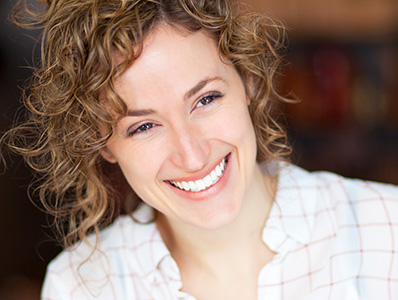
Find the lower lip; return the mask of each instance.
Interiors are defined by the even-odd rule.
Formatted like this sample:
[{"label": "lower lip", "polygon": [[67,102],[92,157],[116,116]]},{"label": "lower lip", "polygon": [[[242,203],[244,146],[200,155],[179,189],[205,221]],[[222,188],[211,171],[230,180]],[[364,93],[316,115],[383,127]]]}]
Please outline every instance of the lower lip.
[{"label": "lower lip", "polygon": [[221,178],[212,186],[204,190],[197,192],[192,192],[179,189],[175,187],[168,183],[166,183],[173,191],[179,195],[184,198],[187,198],[194,201],[202,201],[220,192],[225,186],[227,184],[230,173],[231,165],[232,164],[231,157],[231,153],[227,155],[227,160],[228,162]]}]

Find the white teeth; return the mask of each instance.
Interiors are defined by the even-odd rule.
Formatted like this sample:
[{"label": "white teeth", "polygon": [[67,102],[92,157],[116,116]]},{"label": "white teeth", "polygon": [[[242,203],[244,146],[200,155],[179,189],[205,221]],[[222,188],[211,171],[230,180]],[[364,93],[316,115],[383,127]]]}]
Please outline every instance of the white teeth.
[{"label": "white teeth", "polygon": [[221,166],[217,166],[215,170],[217,175],[217,176],[221,176],[222,172],[221,168],[219,167]]},{"label": "white teeth", "polygon": [[196,186],[194,182],[193,181],[189,181],[188,183],[191,190],[194,191],[196,190]]},{"label": "white teeth", "polygon": [[180,184],[182,184],[184,190],[189,191],[190,188],[189,187],[188,183],[184,181]]},{"label": "white teeth", "polygon": [[213,181],[217,180],[217,176],[218,177],[215,171],[213,170],[210,174],[212,182]]},{"label": "white teeth", "polygon": [[219,165],[206,176],[202,179],[196,180],[195,182],[191,181],[188,182],[184,181],[180,182],[174,181],[170,181],[171,184],[176,187],[182,190],[194,192],[198,192],[207,188],[215,184],[221,177],[222,176],[227,164],[226,158],[224,158]]},{"label": "white teeth", "polygon": [[196,186],[198,191],[200,191],[206,188],[205,184],[203,180],[197,180],[196,182],[195,180],[195,184]]},{"label": "white teeth", "polygon": [[206,187],[207,187],[211,186],[213,181],[210,175],[207,175],[203,180]]}]

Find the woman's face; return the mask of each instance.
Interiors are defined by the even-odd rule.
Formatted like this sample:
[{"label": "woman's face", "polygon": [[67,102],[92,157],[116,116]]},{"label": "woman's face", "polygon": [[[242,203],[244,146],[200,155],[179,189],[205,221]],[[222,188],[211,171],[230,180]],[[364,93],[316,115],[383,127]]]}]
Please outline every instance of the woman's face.
[{"label": "woman's face", "polygon": [[127,180],[138,196],[145,202],[163,214],[170,220],[186,223],[205,229],[217,229],[229,224],[237,217],[245,198],[254,171],[256,152],[256,140],[248,110],[248,100],[240,77],[232,65],[224,63],[220,58],[215,42],[202,32],[185,35],[165,25],[157,28],[145,41],[142,55],[116,80],[116,89],[128,108],[128,115],[120,118],[113,134],[102,154],[105,159],[119,164]]}]

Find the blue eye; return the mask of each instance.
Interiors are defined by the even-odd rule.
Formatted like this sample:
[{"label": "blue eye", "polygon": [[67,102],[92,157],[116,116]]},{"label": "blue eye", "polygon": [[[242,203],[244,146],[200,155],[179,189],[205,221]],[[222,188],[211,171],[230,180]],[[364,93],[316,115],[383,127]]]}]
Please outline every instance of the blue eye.
[{"label": "blue eye", "polygon": [[203,106],[208,105],[213,102],[216,98],[218,98],[222,96],[221,94],[217,92],[218,93],[213,93],[205,96],[200,99],[197,103],[195,108]]},{"label": "blue eye", "polygon": [[145,132],[156,126],[156,124],[152,123],[146,123],[139,126],[139,127],[132,131],[127,134],[130,136],[131,136],[137,133],[140,133]]}]

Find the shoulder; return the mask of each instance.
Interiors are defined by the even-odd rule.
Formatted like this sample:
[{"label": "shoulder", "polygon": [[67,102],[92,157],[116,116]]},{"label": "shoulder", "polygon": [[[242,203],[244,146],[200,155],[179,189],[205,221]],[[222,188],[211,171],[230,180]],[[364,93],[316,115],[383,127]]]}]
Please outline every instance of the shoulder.
[{"label": "shoulder", "polygon": [[131,295],[130,299],[136,299],[134,285],[125,282],[142,281],[143,267],[140,262],[145,260],[150,246],[148,240],[156,236],[157,230],[154,223],[145,224],[138,222],[130,216],[120,216],[109,226],[100,232],[98,236],[90,235],[86,241],[82,241],[70,248],[63,251],[49,264],[43,288],[43,299],[117,299],[117,294]]},{"label": "shoulder", "polygon": [[281,202],[282,212],[287,211],[281,216],[287,216],[284,225],[290,235],[301,242],[294,251],[290,252],[293,261],[298,261],[304,257],[308,258],[315,290],[319,292],[333,286],[336,294],[344,295],[354,286],[358,289],[358,293],[386,299],[392,295],[398,279],[398,274],[395,270],[397,259],[396,251],[398,238],[398,187],[393,185],[347,178],[328,172],[309,172],[292,165],[288,165],[280,172]]},{"label": "shoulder", "polygon": [[374,201],[387,203],[388,202],[395,203],[398,199],[398,186],[390,184],[380,183],[357,179],[346,178],[334,173],[323,171],[310,172],[296,166],[290,164],[286,164],[281,168],[280,175],[280,188],[285,189],[296,190],[308,197],[313,190],[313,195],[319,196],[323,195],[324,198],[328,198],[337,205],[340,203],[355,203],[370,202]]},{"label": "shoulder", "polygon": [[309,172],[293,165],[287,164],[280,171],[278,198],[280,207],[291,214],[284,214],[290,218],[295,217],[305,220],[307,224],[312,224],[311,228],[312,236],[323,235],[335,236],[337,240],[344,239],[356,240],[359,248],[364,249],[368,248],[390,250],[395,248],[394,242],[398,237],[398,186],[355,179],[346,178],[330,172]]},{"label": "shoulder", "polygon": [[360,228],[365,231],[371,228],[377,231],[392,231],[394,226],[398,226],[398,186],[355,179],[346,178],[330,172],[310,172],[290,164],[283,164],[279,172],[279,179],[276,202],[281,211],[281,215],[286,219],[307,222],[308,224],[327,223],[332,233],[344,228]]}]

